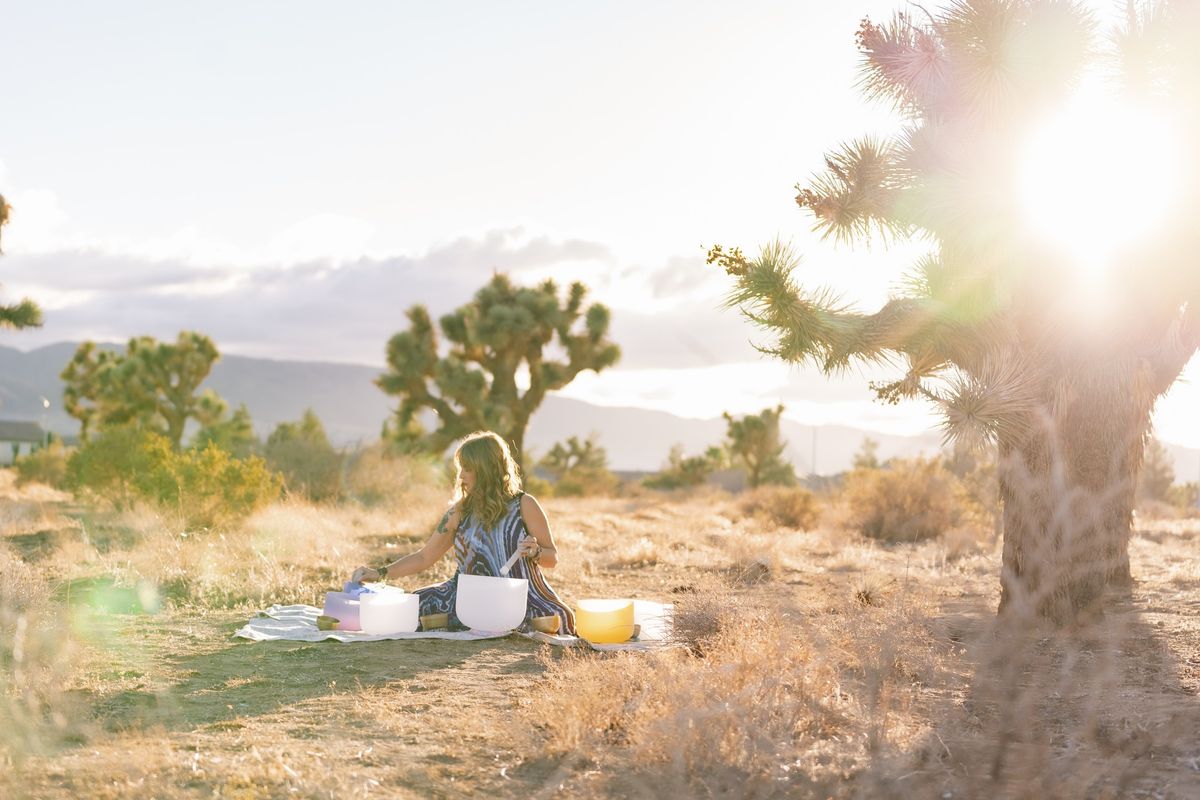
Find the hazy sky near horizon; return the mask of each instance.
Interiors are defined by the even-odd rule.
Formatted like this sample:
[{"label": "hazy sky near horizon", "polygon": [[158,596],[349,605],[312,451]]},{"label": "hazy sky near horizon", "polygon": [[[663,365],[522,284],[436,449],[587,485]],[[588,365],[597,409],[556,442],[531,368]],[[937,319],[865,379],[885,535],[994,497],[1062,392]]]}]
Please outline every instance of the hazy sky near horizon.
[{"label": "hazy sky near horizon", "polygon": [[[419,301],[436,313],[460,305],[498,268],[522,281],[582,279],[613,311],[613,334],[625,351],[619,368],[578,379],[565,394],[594,402],[660,408],[691,417],[750,411],[784,401],[795,419],[909,433],[928,427],[935,418],[923,404],[873,404],[864,374],[832,380],[761,358],[751,346],[756,333],[734,313],[719,308],[728,283],[703,261],[705,246],[718,242],[754,247],[780,235],[804,254],[804,281],[833,287],[865,309],[876,307],[921,248],[850,249],[819,242],[794,204],[794,185],[819,168],[824,151],[849,137],[894,130],[891,114],[858,98],[854,33],[863,15],[882,20],[902,5],[894,0],[842,2],[538,2],[422,4],[408,2],[110,3],[0,2],[0,70],[6,77],[0,140],[0,188],[15,208],[0,266],[3,298],[31,295],[47,310],[42,331],[5,334],[3,343],[25,348],[60,340],[171,337],[182,327],[210,333],[225,353],[382,364],[386,338],[404,327],[403,310]],[[1160,436],[1200,447],[1200,432],[1187,410],[1200,396],[1190,383],[1172,393],[1158,415]]]}]

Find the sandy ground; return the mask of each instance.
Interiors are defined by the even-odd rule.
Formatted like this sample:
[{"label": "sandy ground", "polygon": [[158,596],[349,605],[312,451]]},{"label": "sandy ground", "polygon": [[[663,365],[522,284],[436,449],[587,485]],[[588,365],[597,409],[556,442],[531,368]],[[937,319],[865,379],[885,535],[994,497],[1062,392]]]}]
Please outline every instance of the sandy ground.
[{"label": "sandy ground", "polygon": [[[554,759],[541,756],[539,733],[524,714],[548,662],[562,655],[548,647],[515,638],[480,642],[250,643],[232,637],[251,609],[168,608],[156,614],[114,614],[93,618],[79,636],[77,663],[65,690],[81,734],[46,753],[26,758],[0,779],[4,796],[48,799],[90,797],[458,797],[473,794],[513,797],[655,794],[645,782],[622,782],[620,765],[578,753]],[[827,600],[865,589],[892,599],[919,587],[938,608],[931,623],[951,641],[961,641],[948,670],[962,680],[928,690],[930,707],[944,702],[954,721],[934,749],[970,753],[969,719],[1005,713],[972,679],[987,656],[967,645],[987,628],[997,598],[998,555],[993,544],[952,561],[942,544],[884,547],[830,532],[759,531],[757,523],[721,515],[727,500],[719,497],[676,501],[652,498],[548,501],[547,505],[567,561],[552,577],[565,597],[628,596],[668,600],[691,591],[702,574],[733,578],[737,596],[780,601],[818,613]],[[1114,782],[1111,797],[1200,798],[1200,567],[1196,559],[1200,526],[1168,523],[1144,527],[1131,546],[1137,585],[1133,605],[1114,612],[1111,640],[1060,651],[1047,634],[1013,678],[1025,685],[1058,681],[1064,673],[1095,676],[1040,693],[1035,715],[1063,733],[1048,758],[1072,759],[1070,734],[1102,695],[1104,720],[1115,753],[1141,749],[1141,762]],[[55,551],[54,534],[31,538],[26,528],[9,526],[6,544],[33,564],[48,562]],[[948,785],[973,785],[946,756],[938,765],[913,769],[941,770]],[[1021,741],[988,749],[990,759],[1021,759]],[[886,783],[876,796],[904,796],[903,783]],[[291,600],[315,603],[324,585]],[[38,504],[65,503],[61,496],[45,495]]]}]

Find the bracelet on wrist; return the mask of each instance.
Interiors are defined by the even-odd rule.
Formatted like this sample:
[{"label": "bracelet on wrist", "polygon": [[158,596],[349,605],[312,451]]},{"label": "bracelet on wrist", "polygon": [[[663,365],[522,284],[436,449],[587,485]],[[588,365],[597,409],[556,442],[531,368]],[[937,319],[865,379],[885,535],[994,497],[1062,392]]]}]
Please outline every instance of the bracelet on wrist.
[{"label": "bracelet on wrist", "polygon": [[389,569],[387,565],[384,565],[377,568],[376,570],[379,576],[378,580],[383,580],[387,577]]}]

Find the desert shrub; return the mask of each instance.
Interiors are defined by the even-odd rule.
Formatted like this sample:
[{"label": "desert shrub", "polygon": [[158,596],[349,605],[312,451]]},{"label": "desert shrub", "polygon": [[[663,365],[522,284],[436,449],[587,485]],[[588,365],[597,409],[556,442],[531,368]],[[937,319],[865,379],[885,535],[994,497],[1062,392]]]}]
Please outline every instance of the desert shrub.
[{"label": "desert shrub", "polygon": [[943,466],[955,476],[962,491],[961,497],[965,505],[964,532],[973,538],[989,532],[995,537],[999,537],[1002,526],[1002,509],[999,494],[998,454],[994,448],[980,449],[958,444],[943,455]]},{"label": "desert shrub", "polygon": [[442,467],[436,458],[424,453],[406,453],[383,442],[355,451],[348,456],[343,489],[343,495],[367,507],[395,506],[401,503],[415,491],[447,491],[448,487]]},{"label": "desert shrub", "polygon": [[886,541],[914,541],[935,537],[959,524],[968,508],[961,484],[937,459],[894,459],[885,470],[856,470],[847,475],[842,495],[848,525],[868,537]]},{"label": "desert shrub", "polygon": [[66,485],[68,456],[65,448],[59,440],[53,440],[47,447],[38,449],[16,461],[17,485],[21,486],[31,483],[39,483],[56,488],[62,488]]},{"label": "desert shrub", "polygon": [[741,499],[739,504],[743,513],[772,527],[789,528],[806,531],[815,528],[820,518],[820,507],[816,496],[809,490],[798,487],[772,486],[762,486],[746,493]]},{"label": "desert shrub", "polygon": [[158,434],[134,428],[113,428],[83,445],[68,461],[68,484],[81,494],[112,505],[119,510],[127,510],[137,501],[148,502],[179,514],[182,522],[189,527],[209,527],[225,525],[243,518],[278,496],[281,483],[260,457],[238,459],[214,445],[182,452],[175,451],[166,438]]},{"label": "desert shrub", "polygon": [[522,476],[522,482],[523,490],[530,494],[540,497],[548,497],[555,494],[555,485],[549,481],[532,473]]},{"label": "desert shrub", "polygon": [[728,585],[708,580],[674,603],[672,615],[671,640],[686,647],[694,654],[701,655],[714,644],[718,636],[732,624],[736,623],[736,605]]},{"label": "desert shrub", "polygon": [[724,453],[718,447],[711,447],[702,455],[685,457],[681,447],[676,446],[671,449],[666,466],[659,472],[646,478],[643,483],[647,488],[669,490],[693,487],[704,483],[713,472],[723,464]]},{"label": "desert shrub", "polygon": [[332,446],[318,417],[311,409],[306,411],[299,421],[280,423],[268,438],[264,450],[268,465],[283,476],[285,486],[290,493],[301,494],[314,501],[337,499],[341,491],[344,456]]},{"label": "desert shrub", "polygon": [[67,485],[77,493],[102,502],[106,502],[119,510],[127,510],[138,500],[157,493],[150,476],[157,474],[160,465],[170,459],[172,452],[169,442],[160,435],[129,426],[107,428],[98,436],[85,442],[67,461]]},{"label": "desert shrub", "polygon": [[584,440],[571,436],[564,442],[555,443],[543,458],[538,461],[538,467],[553,478],[553,495],[565,497],[574,497],[609,494],[618,486],[618,479],[609,471],[606,451],[598,443],[593,435]]},{"label": "desert shrub", "polygon": [[564,473],[553,486],[553,495],[564,497],[576,497],[611,494],[616,490],[619,482],[615,475],[606,469],[598,469],[578,468]]},{"label": "desert shrub", "polygon": [[161,505],[172,505],[178,508],[189,527],[211,527],[225,525],[244,518],[279,496],[280,478],[269,470],[263,459],[255,456],[240,460],[213,444],[200,450],[190,450],[176,456],[164,465],[164,473],[157,483],[159,494],[155,498]]},{"label": "desert shrub", "polygon": [[202,449],[211,443],[239,458],[244,458],[261,452],[262,444],[255,434],[247,406],[243,404],[231,414],[223,414],[218,418],[200,429],[192,439],[191,446],[196,449]]},{"label": "desert shrub", "polygon": [[640,654],[624,653],[611,657],[569,654],[545,659],[544,692],[532,698],[526,711],[546,737],[538,742],[550,754],[589,759],[605,784],[592,792],[620,796],[723,797],[842,797],[848,777],[902,739],[920,683],[936,678],[938,645],[931,635],[928,606],[917,598],[876,608],[847,597],[831,613],[795,615],[785,607],[761,607],[699,592],[677,601],[674,623],[676,641],[687,646]]}]

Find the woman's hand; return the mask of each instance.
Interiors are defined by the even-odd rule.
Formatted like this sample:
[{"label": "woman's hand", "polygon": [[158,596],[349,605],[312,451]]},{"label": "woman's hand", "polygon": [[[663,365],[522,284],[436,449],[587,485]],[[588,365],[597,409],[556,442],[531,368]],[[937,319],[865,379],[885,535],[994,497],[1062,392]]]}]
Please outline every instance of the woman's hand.
[{"label": "woman's hand", "polygon": [[541,546],[534,537],[530,535],[526,535],[518,542],[518,551],[522,557],[528,558],[537,556],[541,550]]},{"label": "woman's hand", "polygon": [[354,571],[351,580],[352,583],[361,583],[365,580],[375,581],[380,578],[378,570],[370,567],[361,566]]}]

